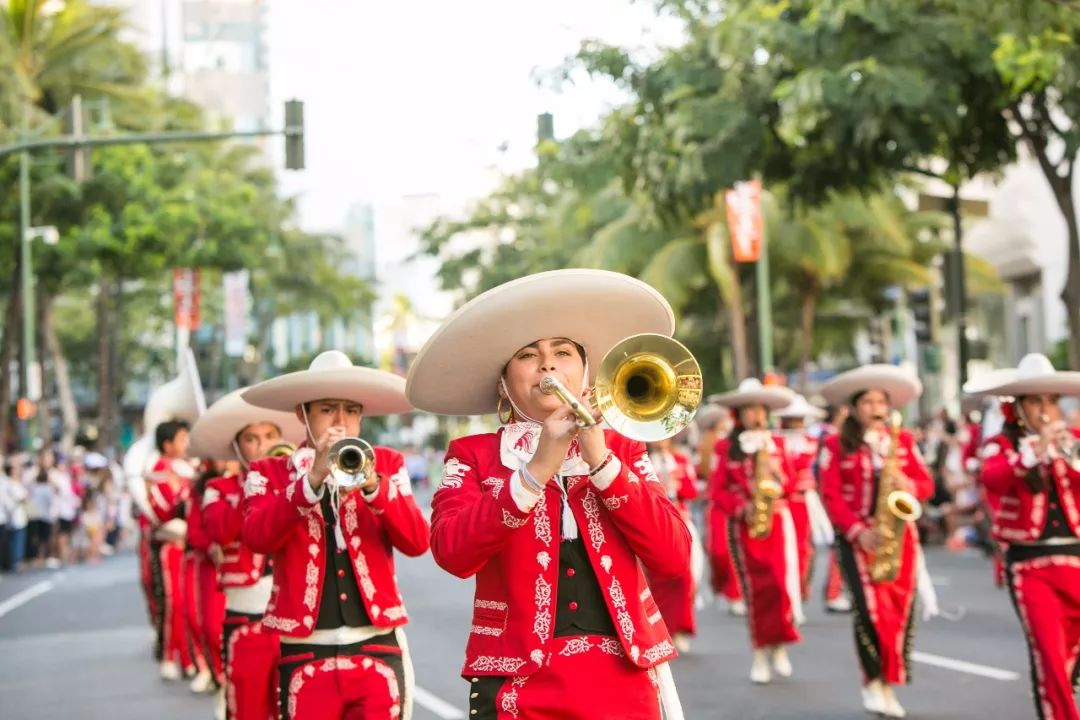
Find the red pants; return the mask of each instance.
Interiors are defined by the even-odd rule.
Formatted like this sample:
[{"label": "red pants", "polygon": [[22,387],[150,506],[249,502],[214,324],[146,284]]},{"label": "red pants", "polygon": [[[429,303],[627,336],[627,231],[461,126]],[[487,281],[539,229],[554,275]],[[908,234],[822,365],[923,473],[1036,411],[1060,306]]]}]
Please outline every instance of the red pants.
[{"label": "red pants", "polygon": [[224,672],[222,653],[222,638],[225,609],[225,596],[218,586],[215,566],[202,552],[190,551],[185,556],[186,577],[189,581],[189,631],[199,652],[218,685],[223,684]]},{"label": "red pants", "polygon": [[788,505],[794,526],[798,551],[800,587],[802,599],[805,600],[809,599],[811,572],[813,565],[814,549],[811,532],[809,515],[805,501],[800,499],[790,499]]},{"label": "red pants", "polygon": [[910,522],[904,537],[899,572],[893,582],[873,582],[870,577],[870,557],[860,548],[854,546],[842,538],[837,539],[841,569],[852,595],[856,647],[865,682],[878,679],[891,686],[909,683],[911,642],[914,625],[917,568],[915,551],[918,536]]},{"label": "red pants", "polygon": [[263,629],[258,617],[230,611],[226,614],[223,639],[225,663],[227,717],[231,720],[276,720],[278,716],[278,690],[276,668],[280,653],[277,634]]},{"label": "red pants", "polygon": [[828,571],[824,591],[826,601],[832,601],[841,597],[844,587],[843,575],[840,569],[836,549],[829,552]]},{"label": "red pants", "polygon": [[1051,555],[1018,562],[1009,562],[1008,579],[1013,602],[1028,642],[1032,684],[1037,716],[1041,720],[1080,720],[1073,687],[1080,650],[1080,556]]},{"label": "red pants", "polygon": [[741,589],[748,606],[747,618],[753,647],[758,648],[797,642],[801,639],[795,624],[794,610],[787,586],[787,564],[785,560],[785,533],[783,519],[780,512],[775,512],[771,532],[765,538],[751,538],[747,524],[743,520],[730,519],[728,524],[730,544]]},{"label": "red pants", "polygon": [[709,511],[708,546],[711,574],[711,584],[713,591],[716,595],[722,595],[730,601],[740,600],[742,596],[736,575],[729,546],[727,527],[727,516],[717,508],[713,507]]},{"label": "red pants", "polygon": [[551,642],[549,663],[532,675],[524,677],[488,677],[470,678],[470,717],[479,720],[661,720],[659,697],[652,670],[642,670],[633,665],[625,656],[618,641],[614,637],[592,636],[555,637]]},{"label": "red pants", "polygon": [[291,720],[385,720],[400,718],[406,703],[406,666],[411,669],[392,632],[361,645],[349,646],[324,646],[281,644],[281,656],[278,662],[280,687],[281,717]]},{"label": "red pants", "polygon": [[154,648],[153,652],[155,660],[161,661],[163,650],[161,607],[159,601],[161,593],[160,582],[160,552],[155,558],[155,551],[151,549],[150,529],[143,529],[140,533],[137,551],[138,555],[140,578],[140,584],[147,607],[148,617],[155,634]]},{"label": "red pants", "polygon": [[162,583],[163,660],[179,664],[182,670],[187,671],[195,669],[195,658],[191,651],[188,624],[188,599],[186,590],[183,545],[175,542],[162,543],[160,550]]}]

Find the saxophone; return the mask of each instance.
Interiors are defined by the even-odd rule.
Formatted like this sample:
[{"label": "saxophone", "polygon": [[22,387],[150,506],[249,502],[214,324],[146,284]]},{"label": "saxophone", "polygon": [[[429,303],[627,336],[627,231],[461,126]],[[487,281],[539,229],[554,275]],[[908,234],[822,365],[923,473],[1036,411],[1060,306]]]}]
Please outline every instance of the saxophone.
[{"label": "saxophone", "polygon": [[775,502],[782,494],[783,490],[781,485],[773,476],[770,465],[770,438],[762,431],[765,436],[755,455],[753,492],[751,500],[752,508],[748,521],[750,537],[760,539],[768,537],[771,531],[775,509]]},{"label": "saxophone", "polygon": [[901,476],[898,459],[899,438],[902,419],[899,412],[894,411],[890,419],[890,435],[891,441],[888,455],[885,459],[880,473],[875,514],[875,525],[882,537],[882,543],[873,557],[869,574],[874,582],[890,582],[895,580],[898,574],[903,543],[907,523],[916,521],[922,514],[921,504],[912,494],[899,488]]}]

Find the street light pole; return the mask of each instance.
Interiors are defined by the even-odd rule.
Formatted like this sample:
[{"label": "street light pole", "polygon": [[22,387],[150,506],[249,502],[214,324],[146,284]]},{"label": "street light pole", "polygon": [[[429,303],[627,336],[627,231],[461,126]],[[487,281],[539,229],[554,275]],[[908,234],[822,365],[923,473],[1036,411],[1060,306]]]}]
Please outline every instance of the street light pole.
[{"label": "street light pole", "polygon": [[[35,344],[35,301],[34,275],[32,269],[32,259],[30,205],[30,168],[31,158],[29,152],[23,151],[20,155],[19,191],[20,195],[20,275],[22,314],[22,334],[23,348],[20,381],[20,393],[22,397],[35,402],[39,399]],[[34,433],[34,418],[28,418],[23,425],[22,448],[27,451],[32,449]]]},{"label": "street light pole", "polygon": [[768,256],[768,236],[763,232],[759,259],[756,264],[756,279],[759,351],[759,374],[763,376],[774,368],[771,309],[770,282],[770,272]]}]

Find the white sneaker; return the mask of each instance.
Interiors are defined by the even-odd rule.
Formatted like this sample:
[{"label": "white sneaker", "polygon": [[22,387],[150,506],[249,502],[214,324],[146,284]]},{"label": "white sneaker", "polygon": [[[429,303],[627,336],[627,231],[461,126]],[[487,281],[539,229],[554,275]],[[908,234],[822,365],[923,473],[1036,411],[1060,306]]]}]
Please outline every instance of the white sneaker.
[{"label": "white sneaker", "polygon": [[884,714],[886,706],[882,685],[879,680],[874,680],[862,687],[862,696],[864,709],[868,712],[876,714]]},{"label": "white sneaker", "polygon": [[181,676],[180,669],[177,663],[169,661],[163,661],[160,666],[160,676],[163,680],[170,681],[179,680]]},{"label": "white sneaker", "polygon": [[750,676],[753,683],[758,684],[768,684],[771,680],[771,672],[766,652],[762,650],[755,650],[753,654],[753,661]]},{"label": "white sneaker", "polygon": [[57,558],[51,557],[46,559],[45,564],[46,569],[59,569],[62,565],[61,561]]},{"label": "white sneaker", "polygon": [[826,601],[826,611],[834,613],[847,613],[852,611],[852,605],[850,600],[846,595],[842,595],[837,598]]},{"label": "white sneaker", "polygon": [[226,720],[227,708],[225,693],[225,688],[219,688],[214,697],[214,720]]},{"label": "white sneaker", "polygon": [[771,654],[772,668],[779,676],[786,678],[791,677],[793,672],[793,668],[785,647],[781,645],[777,645],[772,648]]},{"label": "white sneaker", "polygon": [[691,636],[686,633],[678,632],[673,634],[672,640],[677,651],[681,654],[685,654],[689,652],[691,647]]},{"label": "white sneaker", "polygon": [[900,703],[894,692],[892,687],[888,685],[883,685],[884,710],[884,714],[889,717],[896,718],[906,718],[906,711]]},{"label": "white sneaker", "polygon": [[191,681],[189,687],[192,693],[204,693],[213,688],[213,679],[211,674],[207,668],[199,671]]},{"label": "white sneaker", "polygon": [[728,609],[730,615],[738,617],[743,617],[747,615],[747,607],[745,601],[741,599],[730,602]]}]

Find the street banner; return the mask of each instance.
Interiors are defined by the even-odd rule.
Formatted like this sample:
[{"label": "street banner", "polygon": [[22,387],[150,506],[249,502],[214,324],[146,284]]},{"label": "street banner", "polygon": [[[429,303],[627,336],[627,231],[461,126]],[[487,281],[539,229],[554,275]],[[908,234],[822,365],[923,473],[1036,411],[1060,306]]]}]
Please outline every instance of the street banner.
[{"label": "street banner", "polygon": [[173,289],[174,293],[174,321],[177,329],[196,330],[200,325],[199,270],[189,268],[175,268],[174,273]]},{"label": "street banner", "polygon": [[248,331],[249,301],[248,291],[249,285],[249,271],[245,269],[240,271],[225,273],[223,277],[224,285],[224,349],[227,357],[243,357],[247,345]]},{"label": "street banner", "polygon": [[741,263],[755,262],[760,258],[763,235],[763,221],[761,211],[761,180],[755,180],[736,183],[734,188],[725,192],[725,202],[727,210],[727,217],[733,248],[734,261]]}]

